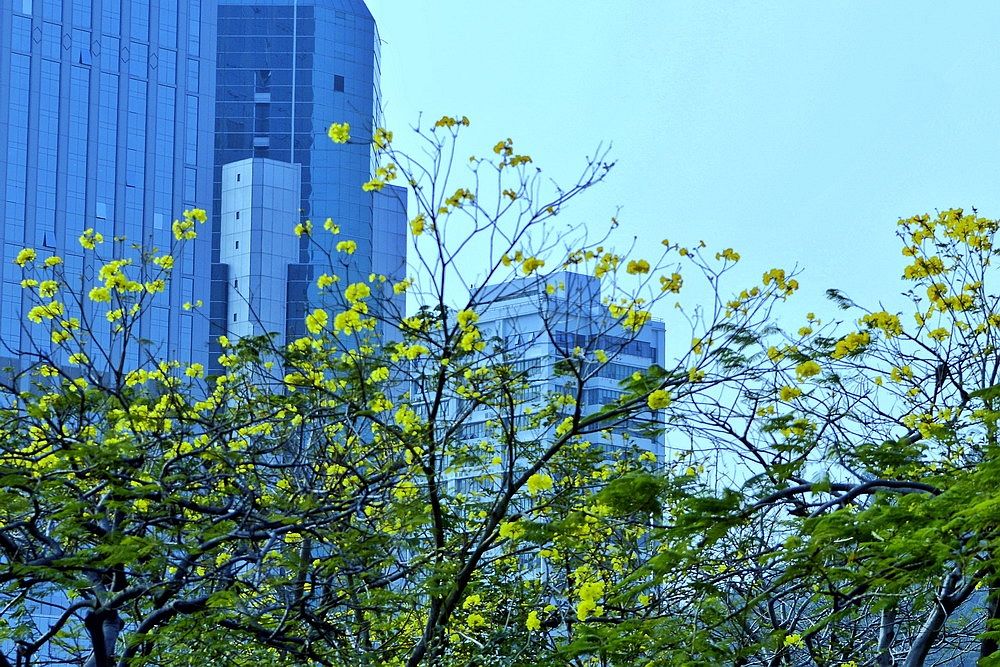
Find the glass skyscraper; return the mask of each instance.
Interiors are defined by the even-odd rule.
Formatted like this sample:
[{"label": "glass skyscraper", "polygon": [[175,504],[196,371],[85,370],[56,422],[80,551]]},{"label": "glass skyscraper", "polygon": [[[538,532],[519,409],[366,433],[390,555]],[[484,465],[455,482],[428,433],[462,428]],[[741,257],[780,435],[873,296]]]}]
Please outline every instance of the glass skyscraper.
[{"label": "glass skyscraper", "polygon": [[[48,349],[48,332],[23,325],[27,302],[20,284],[22,271],[11,262],[22,247],[34,247],[41,257],[60,254],[74,290],[89,291],[96,272],[94,254],[86,255],[76,239],[90,227],[108,239],[99,249],[105,258],[137,255],[132,243],[167,250],[173,241],[170,224],[185,208],[212,208],[213,115],[215,86],[216,3],[212,0],[0,0],[0,165],[0,243],[3,247],[0,280],[0,366],[16,365],[19,352]],[[142,349],[134,347],[127,362],[134,366],[144,355],[207,362],[208,325],[206,315],[181,308],[184,302],[207,301],[212,244],[207,230],[178,257],[171,286],[141,318]],[[98,345],[110,336],[109,324],[98,307],[90,315]]]},{"label": "glass skyscraper", "polygon": [[[372,271],[398,276],[405,270],[405,191],[388,187],[381,193],[362,192],[361,185],[372,177],[373,157],[370,141],[379,111],[379,44],[375,22],[362,0],[228,0],[219,3],[216,100],[214,209],[212,334],[213,358],[219,351],[214,339],[232,322],[225,296],[231,288],[228,264],[220,263],[222,176],[223,165],[255,156],[301,165],[301,203],[297,218],[287,220],[288,229],[305,219],[314,220],[318,249],[302,236],[297,261],[288,267],[287,328],[282,334],[292,338],[304,334],[303,320],[311,283],[319,274],[334,269],[344,281],[365,280]],[[352,138],[349,144],[333,144],[326,132],[332,122],[349,122]],[[349,257],[335,255],[334,245],[342,239],[356,242],[356,252]],[[323,231],[323,221],[331,217],[342,231],[335,237]],[[338,260],[331,266],[329,256]]]}]

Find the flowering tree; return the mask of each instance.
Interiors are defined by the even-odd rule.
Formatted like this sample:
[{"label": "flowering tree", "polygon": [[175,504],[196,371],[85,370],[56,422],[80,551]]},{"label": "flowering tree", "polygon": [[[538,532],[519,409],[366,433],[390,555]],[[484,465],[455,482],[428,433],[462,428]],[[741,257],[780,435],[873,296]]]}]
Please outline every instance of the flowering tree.
[{"label": "flowering tree", "polygon": [[[848,330],[813,315],[794,335],[776,327],[771,309],[798,290],[794,274],[772,268],[754,286],[728,287],[739,253],[663,242],[657,257],[634,257],[578,221],[566,225],[576,196],[601,182],[612,166],[600,150],[569,188],[548,187],[531,159],[504,138],[482,157],[456,160],[465,118],[445,117],[418,133],[419,158],[398,149],[385,129],[360,140],[343,124],[330,127],[332,141],[369,141],[380,165],[365,191],[403,184],[410,195],[410,275],[337,278],[356,246],[337,239],[337,223],[288,222],[331,263],[315,284],[302,339],[222,338],[221,376],[206,378],[202,366],[127,353],[142,342],[137,323],[171,278],[175,259],[205,213],[191,210],[174,225],[176,248],[109,252],[99,234],[88,230],[79,243],[100,265],[98,286],[81,295],[59,259],[28,248],[17,258],[36,303],[26,322],[51,341],[3,383],[0,431],[0,665],[58,664],[121,665],[256,664],[323,665],[920,664],[974,638],[987,660],[995,654],[994,471],[997,299],[987,288],[997,223],[957,211],[902,222],[915,325],[883,308],[864,310],[834,291],[835,303],[858,313]],[[657,304],[669,300],[681,308],[670,354],[648,355]],[[691,281],[704,281],[713,297],[705,304],[684,304]],[[96,338],[95,317],[111,324],[110,339]],[[402,294],[416,307],[408,315],[392,307]]]},{"label": "flowering tree", "polygon": [[[303,339],[281,342],[271,337],[222,341],[224,375],[205,379],[202,366],[140,355],[139,365],[128,363],[143,314],[167,285],[184,242],[194,237],[205,212],[189,211],[174,225],[175,249],[108,250],[101,235],[89,229],[79,243],[99,263],[98,286],[80,295],[60,259],[28,248],[17,259],[35,303],[25,324],[51,338],[4,386],[0,462],[1,664],[188,664],[193,659],[332,664],[436,664],[474,660],[485,651],[524,662],[544,647],[565,659],[589,655],[590,628],[605,611],[607,591],[656,550],[648,538],[664,484],[656,455],[634,443],[660,437],[660,412],[703,370],[641,365],[595,410],[587,388],[620,364],[649,321],[654,304],[681,291],[680,261],[686,256],[712,281],[738,258],[728,250],[713,263],[665,240],[661,258],[627,258],[601,239],[589,240],[583,225],[555,226],[575,197],[601,181],[611,166],[601,151],[572,186],[545,193],[540,173],[508,138],[462,168],[454,160],[459,133],[469,120],[445,117],[421,134],[428,157],[418,162],[394,149],[390,132],[379,130],[371,141],[382,165],[363,189],[378,190],[397,178],[408,184],[416,209],[408,227],[414,242],[413,276],[399,280],[377,275],[342,286],[334,270],[319,276]],[[496,285],[515,277],[538,298],[542,325],[531,340],[507,341],[490,315],[506,297]],[[705,335],[723,341],[765,321],[770,303],[791,291],[777,282],[748,296],[744,308],[704,323]],[[540,341],[554,350],[544,369],[523,368],[519,355]],[[379,302],[407,292],[420,308],[408,318]],[[567,339],[569,315],[590,320],[593,335]],[[572,291],[564,281],[583,272],[597,285],[585,294]],[[329,244],[331,268],[356,249],[347,241]],[[299,235],[337,234],[334,220],[319,229],[307,222],[294,226]],[[111,323],[110,340],[95,336],[95,317]],[[349,142],[349,128],[333,125],[331,139]]]},{"label": "flowering tree", "polygon": [[813,313],[795,334],[761,329],[745,340],[737,358],[725,352],[754,381],[685,406],[676,400],[667,417],[670,431],[690,433],[702,446],[693,453],[716,474],[712,481],[702,477],[668,512],[671,517],[655,538],[666,549],[640,570],[659,585],[683,589],[683,635],[675,630],[675,617],[651,622],[660,656],[696,649],[704,656],[724,655],[736,664],[924,665],[981,655],[980,664],[997,664],[994,502],[996,429],[998,297],[991,283],[998,223],[957,209],[901,220],[899,234],[908,263],[902,273],[913,315],[859,306],[835,289],[829,295],[837,306],[855,314],[851,325],[825,324]]}]

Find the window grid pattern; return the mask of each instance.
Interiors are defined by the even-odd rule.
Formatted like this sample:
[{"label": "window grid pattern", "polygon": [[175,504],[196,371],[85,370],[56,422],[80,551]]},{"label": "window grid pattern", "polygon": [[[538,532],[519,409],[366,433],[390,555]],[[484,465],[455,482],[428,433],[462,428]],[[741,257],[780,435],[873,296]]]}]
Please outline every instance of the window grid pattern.
[{"label": "window grid pattern", "polygon": [[[131,253],[131,243],[113,243],[114,235],[163,249],[171,243],[170,222],[184,208],[195,206],[211,209],[211,166],[197,160],[211,148],[211,131],[197,115],[214,106],[214,89],[202,85],[200,72],[214,70],[214,53],[203,53],[203,39],[215,40],[215,0],[14,0],[4,34],[0,36],[1,77],[11,92],[0,119],[8,140],[2,150],[5,172],[0,224],[0,254],[5,264],[0,273],[0,366],[11,362],[7,349],[30,351],[32,339],[48,338],[21,327],[21,270],[9,262],[25,246],[35,247],[41,256],[60,254],[73,284],[88,290],[94,279],[93,260],[85,256],[76,239],[91,226],[106,236],[102,259]],[[142,320],[141,335],[150,340],[148,354],[207,363],[207,323],[180,308],[185,301],[209,300],[210,235],[205,228],[201,237],[186,246],[176,265],[178,278]],[[99,338],[105,342],[110,333],[101,309],[94,307],[93,322],[102,323]],[[129,362],[138,363],[138,352]]]},{"label": "window grid pattern", "polygon": [[[377,265],[396,268],[405,264],[404,250],[395,238],[382,237],[375,243],[376,228],[405,230],[405,205],[388,204],[378,213],[374,194],[363,192],[360,186],[370,178],[373,154],[364,138],[371,135],[378,97],[378,47],[374,22],[363,3],[348,0],[289,2],[263,0],[239,2],[228,1],[219,4],[216,81],[214,208],[218,212],[221,195],[221,166],[256,156],[298,164],[301,168],[301,195],[298,216],[285,222],[290,229],[303,218],[318,222],[332,217],[342,229],[340,237],[317,236],[331,254],[337,240],[353,240],[358,246],[348,265],[337,270],[344,282],[366,278],[373,269],[374,247],[392,248],[395,256],[378,257]],[[286,336],[295,337],[304,333],[303,314],[320,268],[325,271],[323,252],[312,254],[304,237],[299,244],[298,263],[289,267]],[[363,140],[335,146],[326,135],[333,121],[350,123],[352,136]],[[214,336],[224,332],[232,317],[225,312],[225,303],[213,304]],[[219,262],[221,222],[217,215],[213,227],[213,261]]]}]

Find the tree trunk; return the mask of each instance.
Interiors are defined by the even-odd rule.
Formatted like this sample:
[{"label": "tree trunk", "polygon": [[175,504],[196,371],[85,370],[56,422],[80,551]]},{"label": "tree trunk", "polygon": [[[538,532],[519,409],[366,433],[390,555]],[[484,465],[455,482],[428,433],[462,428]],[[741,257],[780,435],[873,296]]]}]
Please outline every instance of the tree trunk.
[{"label": "tree trunk", "polygon": [[878,653],[876,663],[877,667],[893,667],[894,662],[891,653],[891,647],[895,639],[896,633],[896,615],[897,607],[895,604],[890,607],[883,610],[880,615],[880,623],[878,649]]},{"label": "tree trunk", "polygon": [[113,611],[91,612],[85,619],[85,626],[90,636],[93,649],[92,655],[85,664],[85,667],[112,667],[116,642],[122,628],[123,624],[117,612]]},{"label": "tree trunk", "polygon": [[945,578],[939,589],[934,607],[912,643],[903,663],[903,667],[923,667],[927,657],[932,647],[951,612],[967,597],[967,592],[964,596],[956,591],[960,580],[960,574],[957,569],[951,571]]},{"label": "tree trunk", "polygon": [[[1000,630],[1000,589],[994,588],[989,589],[987,600],[987,608],[986,631],[996,631]],[[988,637],[982,641],[980,653],[980,659],[990,656],[1000,650],[1000,643],[996,638]]]}]

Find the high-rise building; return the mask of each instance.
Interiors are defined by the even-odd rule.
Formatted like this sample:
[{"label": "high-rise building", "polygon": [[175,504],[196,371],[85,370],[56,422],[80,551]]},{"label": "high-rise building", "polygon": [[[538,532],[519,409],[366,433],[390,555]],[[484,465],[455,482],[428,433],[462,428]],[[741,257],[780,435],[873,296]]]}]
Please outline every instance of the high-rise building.
[{"label": "high-rise building", "polygon": [[[171,223],[185,208],[212,208],[212,125],[215,84],[215,0],[2,0],[0,15],[0,181],[4,186],[0,205],[0,366],[17,366],[20,357],[33,351],[48,352],[48,334],[24,326],[28,300],[21,289],[22,270],[11,262],[23,246],[35,248],[41,257],[61,255],[72,290],[86,295],[95,280],[96,262],[113,257],[139,256],[132,243],[167,251],[173,242]],[[207,317],[181,307],[186,302],[209,301],[210,236],[207,229],[178,256],[169,293],[160,295],[141,319],[142,347],[132,346],[127,361],[132,366],[149,357],[207,362]],[[112,333],[100,307],[84,304],[94,325],[94,344],[105,345]],[[95,253],[85,253],[77,238],[91,227],[108,239]]]},{"label": "high-rise building", "polygon": [[[503,356],[525,379],[526,387],[518,397],[521,413],[515,416],[515,426],[525,430],[530,420],[526,412],[539,408],[553,394],[574,393],[575,387],[569,376],[559,373],[558,364],[565,359],[584,355],[593,360],[598,350],[608,358],[605,362],[591,361],[592,375],[586,382],[581,407],[584,415],[594,414],[626,394],[621,384],[635,373],[645,373],[651,365],[664,365],[665,328],[662,321],[652,320],[638,331],[625,330],[602,303],[600,280],[590,275],[561,271],[542,279],[532,276],[490,286],[481,299],[488,306],[479,311],[479,325],[484,337],[502,341]],[[665,453],[663,435],[651,433],[661,425],[657,413],[649,413],[611,422],[594,437],[594,443],[610,454],[623,447],[637,447],[663,459]],[[472,440],[481,439],[489,434],[496,416],[485,412],[474,412],[465,417],[460,436]],[[465,409],[464,401],[457,401],[458,410]]]},{"label": "high-rise building", "polygon": [[[223,226],[218,206],[223,196],[223,165],[254,157],[300,165],[301,186],[298,214],[285,222],[289,230],[304,220],[312,220],[318,233],[298,239],[298,258],[288,266],[287,328],[280,332],[287,339],[304,334],[304,315],[315,277],[332,269],[345,283],[365,279],[373,272],[399,277],[405,269],[405,189],[387,187],[381,192],[364,192],[360,186],[371,178],[374,162],[371,138],[379,113],[379,44],[375,22],[362,0],[225,0],[219,4],[215,138],[215,201],[217,213],[213,229],[213,274],[212,333],[213,357],[220,351],[215,340],[232,322],[229,300],[234,277],[221,247]],[[331,122],[350,123],[352,139],[348,144],[334,144],[326,134]],[[351,256],[337,256],[334,245],[341,240],[355,241],[356,250]],[[325,219],[332,218],[341,231],[338,237],[321,232]]]},{"label": "high-rise building", "polygon": [[[602,302],[600,280],[589,275],[563,271],[547,277],[544,281],[534,277],[513,280],[496,286],[487,296],[492,305],[482,313],[479,324],[485,335],[495,336],[503,341],[517,368],[525,373],[530,385],[528,401],[533,397],[540,399],[551,393],[566,393],[567,378],[557,372],[557,362],[580,353],[593,357],[599,349],[609,357],[605,363],[592,362],[595,374],[587,381],[581,407],[584,415],[596,413],[625,394],[620,383],[636,373],[644,373],[654,364],[664,366],[665,329],[662,321],[651,320],[637,332],[624,330]],[[663,436],[648,437],[643,431],[660,423],[656,413],[649,414],[610,425],[605,434],[595,442],[609,453],[624,446],[635,446],[652,453],[661,461],[664,455]],[[475,437],[480,426],[472,422],[466,426],[469,437]]]}]

